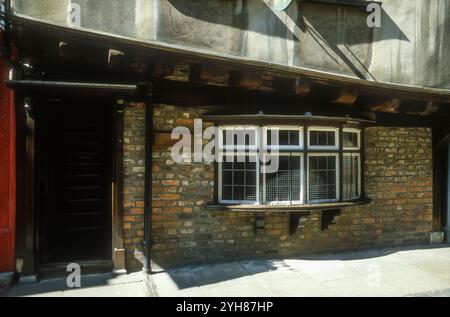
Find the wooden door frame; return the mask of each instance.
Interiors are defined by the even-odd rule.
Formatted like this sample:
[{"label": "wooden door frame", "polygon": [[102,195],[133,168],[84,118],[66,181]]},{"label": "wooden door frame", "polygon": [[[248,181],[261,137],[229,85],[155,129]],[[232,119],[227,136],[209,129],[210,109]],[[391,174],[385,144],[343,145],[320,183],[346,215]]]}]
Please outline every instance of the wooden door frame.
[{"label": "wooden door frame", "polygon": [[118,98],[113,107],[113,122],[112,126],[113,130],[112,137],[113,137],[112,144],[112,187],[112,257],[115,271],[126,271],[125,258],[125,251],[123,241],[123,151],[124,121],[124,104],[123,99]]},{"label": "wooden door frame", "polygon": [[[18,176],[18,193],[17,208],[18,214],[16,227],[20,229],[16,238],[18,247],[16,256],[22,264],[19,270],[22,277],[35,279],[38,271],[40,251],[39,241],[40,217],[37,202],[39,187],[35,185],[38,179],[36,162],[40,153],[36,153],[39,134],[36,131],[36,110],[42,100],[46,98],[46,94],[24,94],[22,98],[17,98],[16,111],[22,118],[21,123],[18,123],[18,130],[21,130],[21,136],[17,143],[18,152],[23,152],[18,157],[17,165],[25,167],[23,175]],[[123,125],[123,99],[109,96],[105,100],[112,100],[112,131],[111,149],[112,161],[111,216],[110,220],[111,226],[112,265],[115,271],[125,271],[125,251],[123,245]],[[88,99],[93,96],[83,96]]]}]

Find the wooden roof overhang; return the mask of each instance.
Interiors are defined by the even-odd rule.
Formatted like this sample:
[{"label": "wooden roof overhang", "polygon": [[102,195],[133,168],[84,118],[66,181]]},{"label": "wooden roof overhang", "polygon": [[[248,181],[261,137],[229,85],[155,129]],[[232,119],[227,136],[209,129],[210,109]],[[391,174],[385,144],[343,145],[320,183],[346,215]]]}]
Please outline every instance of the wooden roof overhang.
[{"label": "wooden roof overhang", "polygon": [[377,121],[361,118],[353,117],[323,116],[310,114],[298,115],[260,114],[207,114],[200,117],[204,120],[218,124],[226,125],[227,124],[250,124],[248,123],[265,125],[272,124],[291,124],[298,125],[299,122],[306,123],[310,125],[317,124],[323,124],[328,126],[337,125],[352,126],[365,127],[374,125]]},{"label": "wooden roof overhang", "polygon": [[[450,90],[427,87],[418,87],[371,81],[314,70],[278,64],[223,54],[158,42],[144,42],[130,37],[118,36],[82,28],[70,28],[18,15],[10,16],[13,41],[19,50],[23,63],[32,65],[33,69],[28,70],[31,76],[43,81],[59,81],[63,75],[66,80],[74,76],[76,82],[83,78],[98,82],[112,82],[118,84],[130,83],[158,79],[161,87],[174,88],[174,82],[180,91],[180,99],[184,98],[182,94],[188,90],[190,94],[197,92],[202,96],[211,92],[217,92],[219,96],[205,100],[205,104],[214,103],[229,95],[229,91],[279,96],[311,101],[317,100],[338,107],[342,105],[380,113],[402,113],[410,115],[429,115],[450,104]],[[202,87],[209,87],[208,92]]]}]

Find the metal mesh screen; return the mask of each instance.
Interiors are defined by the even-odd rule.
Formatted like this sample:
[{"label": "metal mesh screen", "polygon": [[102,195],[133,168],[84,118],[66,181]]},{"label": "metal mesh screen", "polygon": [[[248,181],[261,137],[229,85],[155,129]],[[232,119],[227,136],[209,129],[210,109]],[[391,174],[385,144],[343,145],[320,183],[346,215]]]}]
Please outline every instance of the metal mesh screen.
[{"label": "metal mesh screen", "polygon": [[264,201],[267,203],[272,203],[276,202],[285,203],[300,202],[302,199],[303,175],[302,167],[303,165],[303,158],[300,156],[279,156],[279,168],[277,172],[271,173],[267,173],[264,175],[265,179],[265,194]]},{"label": "metal mesh screen", "polygon": [[360,193],[359,192],[359,167],[360,169],[359,162],[359,155],[355,154],[345,154],[343,157],[343,164],[342,162],[343,170],[342,174],[343,176],[343,181],[342,183],[344,200],[354,199],[359,197]]}]

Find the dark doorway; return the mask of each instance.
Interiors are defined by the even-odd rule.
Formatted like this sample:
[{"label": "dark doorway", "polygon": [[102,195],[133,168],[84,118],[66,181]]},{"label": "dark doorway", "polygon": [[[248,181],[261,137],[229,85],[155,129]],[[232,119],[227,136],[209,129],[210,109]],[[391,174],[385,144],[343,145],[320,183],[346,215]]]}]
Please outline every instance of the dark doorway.
[{"label": "dark doorway", "polygon": [[73,261],[94,261],[111,260],[112,231],[111,226],[112,213],[111,209],[112,193],[111,189],[112,175],[112,102],[92,98],[85,99],[61,98],[50,98],[40,102],[37,112],[37,174],[36,198],[39,216],[39,251],[41,264],[58,263],[65,263]]}]

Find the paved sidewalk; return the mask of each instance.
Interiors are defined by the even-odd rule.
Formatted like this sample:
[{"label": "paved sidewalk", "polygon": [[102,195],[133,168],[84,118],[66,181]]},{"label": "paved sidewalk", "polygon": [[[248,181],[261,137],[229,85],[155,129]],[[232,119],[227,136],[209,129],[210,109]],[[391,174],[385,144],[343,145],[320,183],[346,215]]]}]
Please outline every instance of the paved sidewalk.
[{"label": "paved sidewalk", "polygon": [[224,297],[267,296],[450,296],[450,246],[418,249],[392,249],[303,257],[295,259],[243,261],[223,264],[185,267],[155,274],[152,278],[159,296],[178,297],[191,297],[214,296]]},{"label": "paved sidewalk", "polygon": [[151,275],[149,279],[144,280],[141,272],[124,275],[105,274],[86,276],[82,276],[81,289],[68,289],[64,278],[41,281],[37,283],[15,285],[6,291],[0,291],[0,296],[89,297],[112,297],[119,296],[144,297],[156,291],[158,296],[177,297],[192,297],[215,296],[221,297],[300,296],[450,296],[450,247],[444,247],[405,249],[392,249],[311,256],[292,259],[243,261],[221,264],[183,267]]},{"label": "paved sidewalk", "polygon": [[66,285],[66,278],[61,278],[46,280],[36,283],[14,285],[7,291],[0,291],[0,296],[55,297],[144,297],[149,296],[143,280],[143,273],[139,272],[126,275],[103,274],[82,276],[81,281],[81,288],[69,289]]}]

